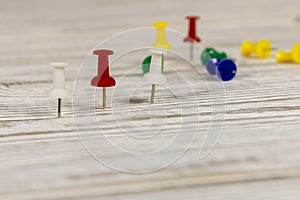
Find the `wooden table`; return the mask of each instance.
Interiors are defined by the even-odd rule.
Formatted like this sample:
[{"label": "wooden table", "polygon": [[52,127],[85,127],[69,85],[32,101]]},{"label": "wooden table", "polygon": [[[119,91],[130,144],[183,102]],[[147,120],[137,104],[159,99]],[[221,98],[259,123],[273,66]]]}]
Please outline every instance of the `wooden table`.
[{"label": "wooden table", "polygon": [[[180,199],[227,199],[234,200],[247,199],[298,200],[300,196],[300,124],[300,66],[293,64],[275,64],[274,57],[264,60],[239,58],[239,44],[245,39],[257,41],[262,38],[269,38],[274,45],[287,50],[295,43],[299,42],[300,22],[300,0],[254,0],[249,2],[236,0],[229,1],[179,0],[160,1],[116,0],[112,1],[96,0],[51,1],[39,0],[0,0],[0,62],[1,66],[0,89],[0,199]],[[237,78],[223,84],[208,76],[197,60],[195,65],[200,71],[202,78],[198,75],[196,70],[172,56],[166,57],[166,63],[188,78],[194,89],[193,96],[176,78],[174,71],[166,69],[166,74],[183,102],[178,102],[173,94],[162,87],[158,89],[153,114],[148,101],[150,89],[145,86],[128,101],[122,99],[130,89],[138,86],[136,81],[141,80],[141,72],[129,74],[132,78],[123,85],[125,89],[118,93],[120,101],[115,102],[116,111],[129,111],[138,131],[129,128],[125,133],[115,122],[110,97],[107,110],[101,109],[101,99],[96,97],[96,108],[91,103],[95,100],[89,98],[94,87],[76,97],[75,102],[85,104],[75,108],[71,99],[63,100],[63,118],[56,118],[56,100],[47,98],[47,92],[52,86],[52,70],[48,63],[58,61],[69,62],[66,72],[67,87],[72,89],[74,83],[80,83],[76,77],[81,64],[92,49],[110,36],[131,29],[150,26],[154,21],[169,21],[169,28],[186,34],[187,22],[184,17],[190,13],[203,17],[198,22],[198,32],[203,41],[202,46],[212,46],[230,52],[239,62]],[[147,52],[143,51],[126,55],[123,62],[116,62],[111,72],[120,84],[123,74],[128,72],[131,66],[138,66]],[[220,94],[225,99],[217,113],[211,104],[211,93],[205,86],[205,81],[222,89]],[[184,127],[177,143],[166,150],[161,148],[172,138],[176,138],[176,130],[181,123]],[[188,45],[179,41],[174,47],[179,54],[187,55]],[[89,75],[95,73],[96,66],[91,66],[83,78],[88,87],[90,79]],[[162,134],[153,136],[157,126],[166,121],[166,128]],[[123,147],[127,151],[116,151],[107,143],[107,139]],[[213,124],[222,132],[207,134]],[[118,119],[123,129],[127,124],[127,119]],[[94,118],[87,114],[88,109],[94,109]],[[117,88],[108,88],[109,97]],[[118,48],[127,48],[125,40]],[[160,112],[165,110],[164,118],[160,120]],[[154,125],[148,127],[152,114]],[[200,54],[201,48],[197,47],[194,54]],[[220,116],[216,122],[212,120],[212,116]],[[97,90],[97,97],[101,97],[101,90]],[[129,129],[133,136],[126,135]],[[180,154],[178,161],[173,159]],[[181,120],[187,120],[184,125]]]}]

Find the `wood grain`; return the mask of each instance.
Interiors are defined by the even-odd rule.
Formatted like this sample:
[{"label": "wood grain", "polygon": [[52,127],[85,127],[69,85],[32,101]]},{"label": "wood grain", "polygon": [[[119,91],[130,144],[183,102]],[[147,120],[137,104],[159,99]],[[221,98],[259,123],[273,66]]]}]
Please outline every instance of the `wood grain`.
[{"label": "wood grain", "polygon": [[[300,196],[300,124],[300,91],[299,66],[294,64],[276,64],[273,58],[261,61],[254,58],[244,59],[239,56],[239,44],[243,39],[256,40],[267,37],[277,46],[287,50],[299,40],[299,0],[290,0],[283,2],[279,0],[253,1],[212,1],[198,0],[150,1],[124,0],[109,1],[99,0],[48,1],[26,0],[0,0],[0,142],[0,199],[171,199],[247,199],[298,200]],[[186,21],[183,17],[188,14],[196,14],[202,17],[198,24],[198,31],[204,45],[226,50],[234,57],[239,58],[238,75],[234,80],[224,84],[226,107],[224,126],[221,113],[213,112],[209,91],[196,71],[170,54],[166,62],[188,79],[198,99],[193,99],[191,94],[172,70],[165,70],[172,86],[180,91],[181,104],[177,102],[176,97],[168,90],[158,87],[155,109],[167,111],[162,117],[158,114],[150,119],[147,111],[151,110],[149,103],[150,87],[142,87],[130,100],[125,98],[127,94],[141,79],[141,71],[134,71],[124,86],[123,92],[118,94],[121,101],[112,102],[121,111],[130,111],[133,123],[146,129],[138,131],[131,127],[127,118],[118,117],[118,121],[122,127],[128,128],[135,137],[150,137],[163,120],[167,121],[163,134],[144,141],[125,135],[115,123],[110,101],[106,110],[101,109],[101,90],[88,89],[79,99],[88,104],[81,107],[83,112],[74,112],[72,99],[63,100],[63,118],[56,118],[56,100],[47,98],[47,91],[52,85],[52,69],[47,64],[56,60],[70,63],[66,71],[67,88],[72,89],[77,80],[76,75],[82,62],[94,47],[110,36],[129,29],[150,26],[155,21],[165,20],[169,22],[169,28],[186,33]],[[120,81],[123,74],[139,64],[147,53],[143,52],[126,57],[115,64],[112,74]],[[186,136],[181,134],[171,148],[161,150],[154,156],[146,154],[140,156],[116,150],[107,145],[106,138],[134,153],[150,153],[162,147],[175,136],[182,119],[186,122],[183,129]],[[185,152],[177,161],[159,171],[141,174],[123,173],[101,164],[96,158],[132,172],[141,172],[146,169],[161,168],[162,163]],[[206,135],[213,115],[221,116],[216,126],[222,126],[222,135]],[[218,81],[208,76],[198,60],[196,64],[207,83],[213,85]],[[189,47],[182,43],[179,49],[184,56]],[[199,151],[209,152],[205,158],[199,159]],[[95,111],[97,125],[92,119],[89,110]],[[199,129],[192,142],[193,131],[196,125]],[[91,77],[84,75],[82,81],[88,83]],[[92,66],[86,75],[96,73]],[[107,91],[110,98],[113,94],[114,88]],[[96,101],[87,97],[97,94]],[[147,127],[151,120],[157,126]],[[215,139],[217,144],[210,153]],[[200,54],[201,48],[196,49],[196,53]],[[180,106],[185,110],[182,114]]]}]

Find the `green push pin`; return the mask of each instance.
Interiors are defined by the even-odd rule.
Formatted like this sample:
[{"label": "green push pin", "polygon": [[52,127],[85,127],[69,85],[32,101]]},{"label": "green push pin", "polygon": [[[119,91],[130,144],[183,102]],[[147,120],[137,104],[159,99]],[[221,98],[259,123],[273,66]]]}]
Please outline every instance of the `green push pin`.
[{"label": "green push pin", "polygon": [[[142,65],[143,74],[145,74],[149,72],[151,60],[152,56],[151,55],[147,57],[143,60]],[[163,72],[164,66],[164,59],[162,59],[161,72]]]},{"label": "green push pin", "polygon": [[222,60],[227,59],[227,55],[226,53],[222,51],[218,51],[213,48],[212,48],[208,47],[210,48],[205,48],[203,52],[202,50],[201,56],[200,56],[202,64],[203,64],[205,67],[207,63],[210,59],[214,58],[218,58],[216,59]]}]

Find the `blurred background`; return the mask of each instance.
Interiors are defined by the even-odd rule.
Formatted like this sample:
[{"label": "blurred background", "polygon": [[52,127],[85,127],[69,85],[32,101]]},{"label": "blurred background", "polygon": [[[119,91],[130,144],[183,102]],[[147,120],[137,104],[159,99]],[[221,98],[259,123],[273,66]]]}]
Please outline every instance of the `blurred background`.
[{"label": "blurred background", "polygon": [[10,65],[17,57],[26,62],[42,61],[45,57],[55,59],[63,58],[67,62],[71,62],[72,66],[77,65],[85,57],[87,52],[100,42],[112,35],[128,29],[151,26],[154,21],[169,21],[169,28],[186,33],[187,27],[186,15],[198,15],[202,17],[198,23],[198,33],[205,43],[223,45],[226,37],[227,45],[239,45],[243,39],[256,40],[266,37],[282,47],[287,48],[291,46],[290,41],[299,39],[298,30],[300,19],[300,2],[296,0],[262,0],[244,1],[234,0],[230,1],[214,0],[153,0],[149,1],[139,0],[115,0],[111,1],[105,0],[55,0],[51,1],[41,0],[0,0],[0,24],[1,28],[0,61],[1,65]]}]

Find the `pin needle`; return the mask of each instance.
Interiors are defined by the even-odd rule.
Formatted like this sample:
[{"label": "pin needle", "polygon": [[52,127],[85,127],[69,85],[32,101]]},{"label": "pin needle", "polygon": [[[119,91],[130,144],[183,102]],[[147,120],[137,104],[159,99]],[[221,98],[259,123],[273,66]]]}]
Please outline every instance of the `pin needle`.
[{"label": "pin needle", "polygon": [[151,104],[155,103],[154,102],[155,94],[155,84],[152,84],[151,95]]}]

